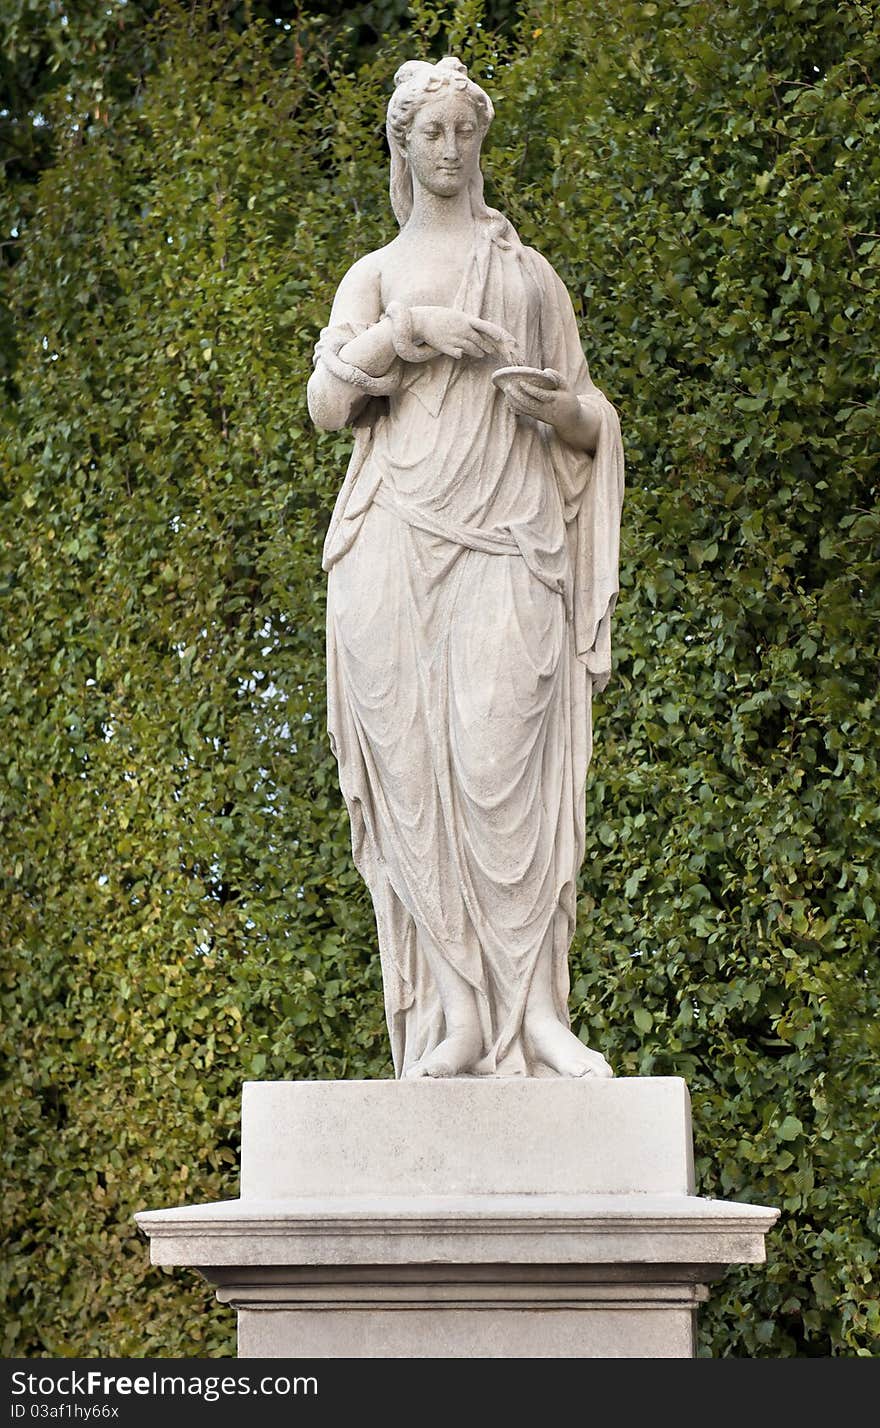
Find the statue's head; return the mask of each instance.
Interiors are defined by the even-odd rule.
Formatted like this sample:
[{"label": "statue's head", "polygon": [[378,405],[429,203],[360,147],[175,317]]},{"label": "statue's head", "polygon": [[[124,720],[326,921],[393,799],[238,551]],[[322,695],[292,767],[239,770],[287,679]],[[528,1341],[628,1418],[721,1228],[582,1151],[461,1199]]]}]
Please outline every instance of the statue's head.
[{"label": "statue's head", "polygon": [[413,180],[439,195],[451,195],[469,186],[474,212],[486,216],[479,160],[482,141],[495,113],[489,96],[468,76],[466,67],[455,57],[446,57],[435,64],[411,60],[400,67],[395,75],[395,88],[387,109],[386,129],[391,156],[391,204],[400,225],[405,225],[413,208]]}]

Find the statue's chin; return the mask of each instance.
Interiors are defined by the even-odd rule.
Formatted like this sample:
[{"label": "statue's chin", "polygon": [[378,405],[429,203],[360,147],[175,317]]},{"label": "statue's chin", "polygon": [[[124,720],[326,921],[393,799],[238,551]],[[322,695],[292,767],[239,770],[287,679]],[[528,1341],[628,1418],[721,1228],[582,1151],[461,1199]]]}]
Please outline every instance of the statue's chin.
[{"label": "statue's chin", "polygon": [[434,173],[424,182],[424,186],[432,195],[440,197],[453,197],[462,191],[467,185],[468,179],[466,175],[460,172],[453,174]]}]

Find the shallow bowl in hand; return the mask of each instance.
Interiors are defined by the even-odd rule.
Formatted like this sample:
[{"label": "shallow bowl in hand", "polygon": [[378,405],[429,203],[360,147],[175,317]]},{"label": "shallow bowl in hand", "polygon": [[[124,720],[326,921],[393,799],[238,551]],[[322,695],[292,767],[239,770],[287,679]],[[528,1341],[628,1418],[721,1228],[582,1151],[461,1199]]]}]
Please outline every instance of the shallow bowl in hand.
[{"label": "shallow bowl in hand", "polygon": [[541,369],[529,366],[507,366],[496,369],[492,374],[492,382],[503,391],[516,382],[526,381],[537,387],[548,390],[556,390],[560,385],[560,379],[558,374],[549,369]]}]

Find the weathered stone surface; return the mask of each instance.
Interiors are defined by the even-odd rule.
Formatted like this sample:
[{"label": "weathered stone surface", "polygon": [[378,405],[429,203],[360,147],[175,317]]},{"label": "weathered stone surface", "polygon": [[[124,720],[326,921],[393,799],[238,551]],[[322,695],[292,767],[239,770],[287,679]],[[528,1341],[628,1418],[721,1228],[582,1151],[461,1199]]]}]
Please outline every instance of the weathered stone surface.
[{"label": "weathered stone surface", "polygon": [[354,425],[355,446],[330,524],[323,558],[328,574],[328,721],[352,826],[353,853],[375,907],[389,1031],[397,1076],[609,1076],[612,1068],[570,1032],[568,954],[575,924],[575,889],[584,846],[584,790],[592,743],[592,695],[606,685],[611,667],[610,621],[618,593],[618,558],[624,463],[617,411],[591,380],[570,298],[555,271],[484,198],[479,149],[493,114],[491,101],[456,59],[402,65],[388,109],[392,204],[402,230],[389,244],[358,259],[343,278],[318,345],[307,397],[314,422],[328,430]]},{"label": "weathered stone surface", "polygon": [[389,1194],[423,1196],[440,1195],[693,1193],[690,1108],[686,1084],[679,1078],[574,1079],[457,1078],[446,1081],[397,1083],[388,1081],[246,1083],[243,1089],[241,1194],[247,1198]]}]

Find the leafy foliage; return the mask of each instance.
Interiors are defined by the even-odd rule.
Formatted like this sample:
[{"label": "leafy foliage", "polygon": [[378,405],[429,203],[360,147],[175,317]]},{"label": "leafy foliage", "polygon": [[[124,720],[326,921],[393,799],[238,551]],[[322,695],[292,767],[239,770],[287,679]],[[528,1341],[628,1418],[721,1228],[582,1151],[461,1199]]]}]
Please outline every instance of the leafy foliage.
[{"label": "leafy foliage", "polygon": [[[238,6],[140,12],[137,77],[87,121],[77,83],[43,95],[52,145],[12,187],[25,221],[8,281],[16,359],[0,430],[2,496],[4,893],[7,1207],[15,1238],[3,1261],[8,1354],[230,1354],[231,1320],[194,1277],[151,1270],[130,1218],[134,1209],[235,1194],[239,1084],[246,1078],[390,1076],[371,906],[351,863],[348,827],[324,730],[322,539],[350,438],[311,430],[303,398],[313,342],[347,263],[392,236],[381,128],[391,73],[406,54],[459,52],[498,100],[486,158],[489,196],[555,265],[573,294],[596,380],[621,410],[629,479],[614,680],[598,706],[580,920],[572,957],[574,1022],[623,1074],[684,1074],[692,1090],[701,1192],[781,1206],[766,1268],[730,1271],[702,1314],[703,1351],[722,1356],[873,1354],[880,1325],[877,1285],[877,828],[877,342],[878,26],[874,7],[853,3],[537,3],[519,13],[417,2],[357,68],[330,15],[300,12],[295,36]],[[83,44],[83,85],[96,81]]]}]

